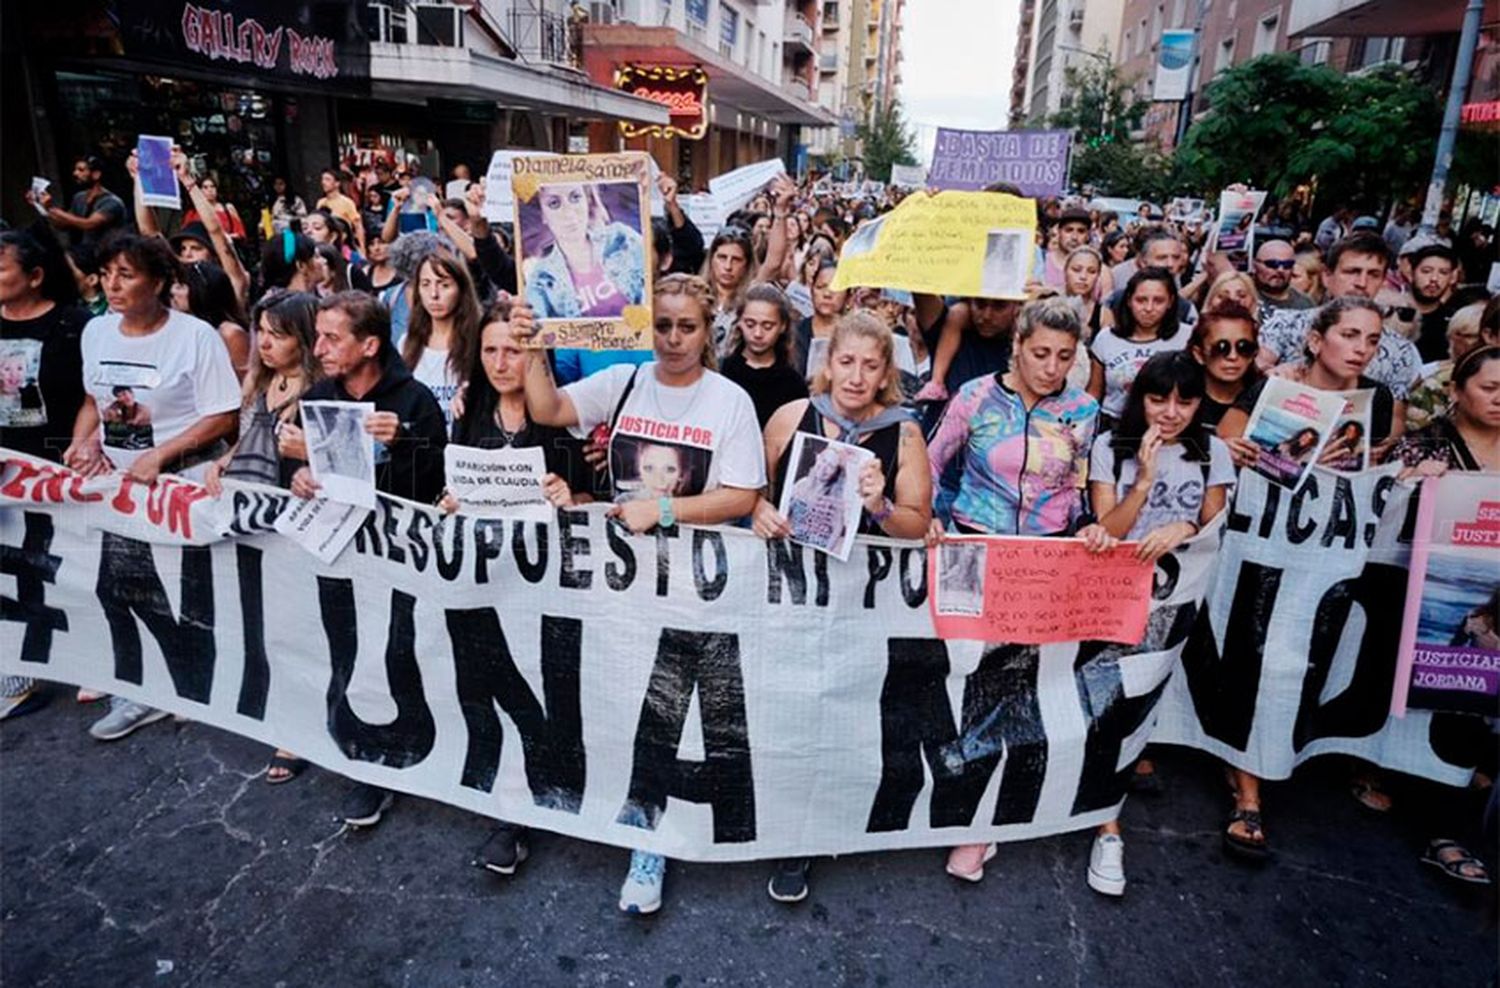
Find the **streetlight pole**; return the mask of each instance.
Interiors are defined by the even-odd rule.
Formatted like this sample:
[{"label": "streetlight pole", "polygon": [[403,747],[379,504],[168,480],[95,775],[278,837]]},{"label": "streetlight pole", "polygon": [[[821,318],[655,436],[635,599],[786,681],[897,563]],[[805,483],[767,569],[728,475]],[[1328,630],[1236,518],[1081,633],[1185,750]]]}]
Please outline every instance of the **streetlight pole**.
[{"label": "streetlight pole", "polygon": [[1174,150],[1182,145],[1191,123],[1192,109],[1198,84],[1201,80],[1201,40],[1209,4],[1209,0],[1198,0],[1195,22],[1189,53],[1189,67],[1188,88],[1180,109],[1173,146]]},{"label": "streetlight pole", "polygon": [[1484,8],[1484,0],[1469,0],[1466,9],[1450,89],[1447,100],[1435,159],[1420,227],[1421,233],[1430,234],[1435,230],[1439,218],[1456,139],[1462,103],[1469,85],[1480,24]]}]

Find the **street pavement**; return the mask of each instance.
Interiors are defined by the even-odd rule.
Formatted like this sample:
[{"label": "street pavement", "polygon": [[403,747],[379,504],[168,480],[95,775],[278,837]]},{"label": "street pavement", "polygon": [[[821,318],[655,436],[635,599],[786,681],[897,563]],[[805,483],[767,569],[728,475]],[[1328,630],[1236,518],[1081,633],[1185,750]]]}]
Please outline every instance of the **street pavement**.
[{"label": "street pavement", "polygon": [[799,985],[1350,986],[1482,986],[1496,983],[1495,893],[1454,886],[1417,861],[1418,835],[1399,813],[1384,818],[1360,809],[1347,793],[1348,765],[1327,759],[1266,790],[1267,828],[1277,859],[1260,869],[1225,858],[1219,839],[1227,802],[1222,778],[1209,758],[1163,750],[1164,795],[1132,798],[1124,813],[1129,888],[1123,900],[1107,900],[1086,888],[1084,876],[1091,836],[1083,833],[1003,847],[979,886],[944,876],[941,850],[856,855],[817,863],[810,900],[790,908],[767,899],[767,864],[671,866],[663,912],[647,919],[619,915],[615,898],[628,861],[624,850],[541,834],[517,876],[506,880],[473,866],[489,828],[485,819],[439,804],[404,797],[374,831],[348,832],[334,819],[348,783],[316,768],[286,786],[267,786],[260,777],[268,752],[258,744],[197,724],[165,721],[111,745],[91,741],[84,732],[103,707],[77,707],[68,691],[43,711],[0,726],[0,983],[17,988],[179,986]]}]

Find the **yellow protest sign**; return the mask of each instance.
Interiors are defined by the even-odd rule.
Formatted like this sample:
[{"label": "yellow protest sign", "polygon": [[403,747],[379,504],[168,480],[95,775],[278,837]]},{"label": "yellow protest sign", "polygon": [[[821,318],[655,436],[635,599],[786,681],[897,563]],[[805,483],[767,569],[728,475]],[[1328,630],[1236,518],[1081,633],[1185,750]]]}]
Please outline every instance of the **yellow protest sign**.
[{"label": "yellow protest sign", "polygon": [[833,287],[837,290],[859,286],[894,288],[941,295],[1023,299],[1035,254],[1036,207],[1034,201],[1000,193],[947,191],[932,195],[919,193],[906,197],[895,210],[858,228],[842,248]]}]

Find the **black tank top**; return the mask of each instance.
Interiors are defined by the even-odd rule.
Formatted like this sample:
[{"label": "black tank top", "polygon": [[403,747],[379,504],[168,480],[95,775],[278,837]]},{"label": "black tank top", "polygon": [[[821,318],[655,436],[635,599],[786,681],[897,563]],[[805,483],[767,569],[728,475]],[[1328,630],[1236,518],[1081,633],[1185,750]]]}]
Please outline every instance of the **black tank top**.
[{"label": "black tank top", "polygon": [[[859,445],[875,454],[881,464],[885,479],[885,495],[894,501],[899,460],[899,442],[901,423],[897,422],[864,436]],[[824,420],[809,400],[796,431],[827,438]],[[789,443],[777,467],[773,492],[773,504],[778,505],[785,482],[791,448]],[[862,509],[858,533],[863,534],[885,535],[884,531],[871,518],[868,509]]]}]

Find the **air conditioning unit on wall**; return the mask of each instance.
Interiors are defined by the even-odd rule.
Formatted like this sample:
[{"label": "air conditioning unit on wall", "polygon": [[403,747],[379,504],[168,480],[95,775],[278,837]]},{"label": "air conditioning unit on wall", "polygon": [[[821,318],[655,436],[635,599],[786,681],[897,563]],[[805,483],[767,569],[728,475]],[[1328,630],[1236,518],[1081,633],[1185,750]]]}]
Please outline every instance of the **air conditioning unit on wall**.
[{"label": "air conditioning unit on wall", "polygon": [[417,26],[414,40],[419,44],[436,45],[448,47],[464,47],[464,8],[448,4],[419,4],[414,5]]}]

